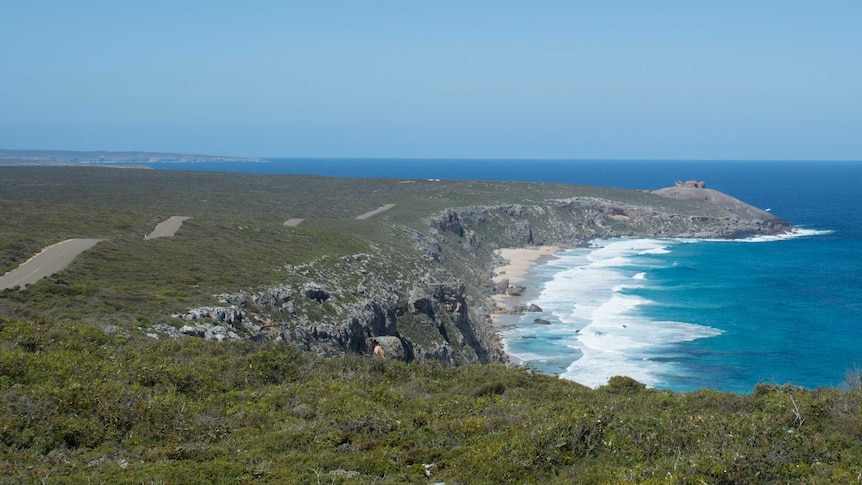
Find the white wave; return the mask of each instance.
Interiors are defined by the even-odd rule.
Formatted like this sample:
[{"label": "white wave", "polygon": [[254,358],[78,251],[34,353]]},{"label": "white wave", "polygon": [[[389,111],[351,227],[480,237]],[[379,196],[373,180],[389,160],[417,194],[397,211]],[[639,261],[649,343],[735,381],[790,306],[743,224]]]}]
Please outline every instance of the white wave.
[{"label": "white wave", "polygon": [[648,351],[674,344],[720,335],[722,331],[710,327],[681,322],[667,321],[649,321],[616,314],[612,324],[592,324],[583,329],[576,348],[582,352],[582,357],[572,363],[561,377],[593,387],[604,385],[614,375],[626,375],[652,387],[660,383],[660,376],[672,372],[672,364],[665,362],[654,362],[643,357]]},{"label": "white wave", "polygon": [[[540,339],[554,336],[556,344],[566,344],[582,355],[569,365],[562,377],[592,386],[604,385],[613,375],[627,375],[649,385],[659,384],[660,375],[671,373],[673,364],[644,360],[645,355],[668,345],[719,335],[721,331],[713,328],[684,322],[652,321],[636,315],[637,308],[653,303],[628,291],[651,285],[643,269],[645,263],[667,266],[673,263],[651,261],[644,256],[652,254],[665,254],[682,241],[653,239],[620,239],[599,242],[592,247],[563,252],[552,264],[556,270],[545,283],[535,302],[553,319],[552,325],[534,329],[526,316],[520,330],[507,333],[510,338],[517,338],[528,333]],[[515,356],[525,361],[544,361],[557,358],[565,359],[567,355],[542,355],[534,348]],[[548,348],[550,353],[559,354],[559,348],[556,352]]]},{"label": "white wave", "polygon": [[607,384],[609,378],[618,375],[628,376],[652,388],[660,383],[656,376],[660,371],[659,366],[652,362],[622,359],[610,353],[594,352],[588,355],[584,355],[573,363],[560,377],[569,380],[594,388]]},{"label": "white wave", "polygon": [[798,228],[795,231],[774,235],[753,236],[753,237],[735,240],[741,242],[770,242],[823,235],[831,234],[835,231],[829,230],[822,230]]},{"label": "white wave", "polygon": [[670,249],[669,251],[666,247],[659,247],[661,248],[656,248],[644,251],[639,254],[656,254],[654,255],[666,254],[670,253]]},{"label": "white wave", "polygon": [[824,235],[833,234],[834,230],[824,230],[801,228],[797,228],[791,231],[779,234],[769,235],[760,235],[743,238],[729,239],[715,239],[711,238],[693,239],[679,239],[675,241],[686,243],[707,242],[754,243],[772,242]]}]

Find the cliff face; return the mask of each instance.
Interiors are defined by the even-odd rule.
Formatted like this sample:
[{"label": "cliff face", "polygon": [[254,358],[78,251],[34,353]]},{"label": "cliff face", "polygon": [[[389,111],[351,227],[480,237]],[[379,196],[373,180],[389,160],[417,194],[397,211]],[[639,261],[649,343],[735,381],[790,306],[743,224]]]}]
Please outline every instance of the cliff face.
[{"label": "cliff face", "polygon": [[[162,332],[214,339],[285,340],[305,350],[327,355],[384,351],[376,337],[397,337],[402,347],[389,354],[411,361],[437,360],[444,365],[505,361],[506,357],[487,316],[493,286],[491,280],[496,248],[551,244],[572,248],[597,238],[626,237],[672,237],[727,238],[753,234],[773,234],[793,230],[791,225],[767,213],[713,190],[678,187],[652,193],[636,193],[635,200],[616,200],[588,197],[549,200],[528,204],[450,208],[425,218],[426,231],[400,227],[405,245],[397,247],[371,245],[367,252],[337,258],[325,257],[304,265],[284,267],[293,283],[254,292],[248,291],[220,295],[221,306],[201,308],[173,316],[182,319],[181,328],[161,327]],[[389,349],[397,347],[391,338],[385,341]]]},{"label": "cliff face", "polygon": [[164,326],[158,329],[175,337],[190,336],[218,340],[228,339],[277,340],[292,342],[302,349],[324,355],[336,355],[346,353],[372,353],[374,344],[372,337],[391,336],[399,338],[403,347],[398,357],[408,361],[436,360],[445,365],[497,362],[505,360],[494,334],[481,321],[481,312],[471,310],[465,286],[429,257],[417,252],[409,254],[417,264],[410,268],[398,261],[400,255],[381,253],[364,253],[342,258],[337,264],[323,260],[304,266],[287,268],[288,271],[302,273],[309,281],[300,287],[281,286],[260,291],[218,295],[222,306],[199,308],[173,316],[183,321],[180,329]]}]

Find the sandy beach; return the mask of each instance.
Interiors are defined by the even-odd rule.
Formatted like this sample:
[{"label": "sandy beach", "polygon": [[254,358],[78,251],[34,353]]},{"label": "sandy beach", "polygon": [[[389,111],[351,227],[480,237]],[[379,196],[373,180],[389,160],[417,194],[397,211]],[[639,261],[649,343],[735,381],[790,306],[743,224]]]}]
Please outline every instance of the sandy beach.
[{"label": "sandy beach", "polygon": [[[495,252],[508,262],[494,269],[493,282],[498,283],[508,280],[510,286],[516,285],[523,286],[526,282],[524,277],[528,270],[543,259],[550,257],[564,249],[557,246],[540,246],[536,247],[511,249],[500,249]],[[501,320],[502,316],[509,315],[514,306],[520,304],[522,300],[521,295],[497,294],[493,296],[498,310],[490,314],[493,324],[505,324]]]},{"label": "sandy beach", "polygon": [[539,247],[508,249],[500,249],[495,252],[509,263],[494,269],[494,273],[493,282],[498,283],[506,279],[509,280],[510,285],[519,284],[523,284],[524,280],[523,276],[529,269],[541,259],[545,257],[552,256],[563,249],[556,246],[539,246]]}]

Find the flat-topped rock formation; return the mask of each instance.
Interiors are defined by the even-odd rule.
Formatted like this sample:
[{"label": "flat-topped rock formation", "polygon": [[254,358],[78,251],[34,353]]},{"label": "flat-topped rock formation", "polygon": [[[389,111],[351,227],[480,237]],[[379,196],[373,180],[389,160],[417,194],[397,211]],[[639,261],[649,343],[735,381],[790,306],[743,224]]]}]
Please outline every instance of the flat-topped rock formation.
[{"label": "flat-topped rock formation", "polygon": [[687,184],[668,187],[652,192],[665,197],[686,201],[704,201],[727,213],[729,217],[737,218],[741,221],[751,221],[778,226],[787,226],[788,231],[792,227],[789,223],[769,213],[716,190],[706,188],[702,185],[692,186]]}]

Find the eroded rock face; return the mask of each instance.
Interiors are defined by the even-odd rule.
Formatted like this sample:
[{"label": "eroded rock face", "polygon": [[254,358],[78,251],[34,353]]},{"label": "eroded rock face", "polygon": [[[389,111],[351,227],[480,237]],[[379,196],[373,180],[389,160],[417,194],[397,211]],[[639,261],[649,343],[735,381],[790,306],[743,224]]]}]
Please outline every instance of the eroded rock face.
[{"label": "eroded rock face", "polygon": [[464,237],[464,231],[462,227],[457,213],[453,211],[447,211],[443,219],[439,223],[439,227],[442,231],[451,232],[455,234],[460,237]]},{"label": "eroded rock face", "polygon": [[192,321],[207,319],[211,319],[218,323],[225,324],[232,324],[241,322],[243,319],[243,314],[235,305],[228,307],[204,307],[191,310],[184,314],[174,314],[173,317]]},{"label": "eroded rock face", "polygon": [[659,203],[652,204],[647,200],[637,204],[582,196],[543,202],[533,206],[475,206],[451,209],[430,218],[431,227],[438,227],[450,220],[457,220],[463,237],[460,242],[473,250],[487,244],[494,244],[498,247],[519,247],[550,244],[571,247],[584,245],[593,239],[631,236],[636,237],[674,237],[729,238],[750,234],[775,234],[792,230],[793,226],[769,213],[764,212],[727,195],[705,187],[705,182],[690,181],[685,184],[652,192],[656,195],[693,202],[690,206],[671,210]]},{"label": "eroded rock face", "polygon": [[[304,350],[331,356],[347,353],[372,353],[376,344],[390,358],[424,361],[435,360],[444,365],[503,361],[505,357],[499,347],[496,334],[476,323],[477,312],[471,311],[463,284],[434,282],[442,272],[419,266],[414,273],[406,273],[379,256],[364,254],[341,258],[336,266],[343,264],[344,274],[320,263],[288,268],[292,273],[307,276],[310,280],[295,287],[286,284],[260,291],[218,295],[218,299],[231,306],[197,308],[173,317],[192,322],[177,329],[158,329],[175,339],[183,336],[216,340],[250,339],[287,341]],[[361,283],[340,287],[340,277],[362,275]],[[402,352],[394,352],[383,343],[398,341],[403,348]],[[383,264],[385,272],[380,269],[376,264]]]},{"label": "eroded rock face", "polygon": [[[367,252],[337,257],[323,257],[303,265],[284,266],[285,282],[277,286],[216,296],[224,306],[206,306],[175,315],[178,327],[163,326],[155,329],[163,335],[218,340],[248,339],[289,341],[301,349],[323,355],[339,355],[347,353],[374,354],[376,348],[387,358],[422,361],[435,360],[445,365],[507,361],[496,332],[485,315],[494,307],[490,294],[522,294],[525,288],[505,281],[491,282],[495,248],[551,244],[567,247],[580,246],[595,238],[627,236],[644,237],[731,237],[736,235],[784,232],[793,227],[776,217],[697,184],[693,187],[678,186],[639,196],[646,201],[638,204],[588,197],[550,200],[530,205],[479,206],[448,209],[426,219],[427,231],[402,228],[414,249],[371,246]],[[662,197],[672,197],[691,204],[672,211],[659,203]],[[526,312],[542,312],[536,305],[517,309]],[[551,324],[548,320],[535,319],[537,325]]]},{"label": "eroded rock face", "polygon": [[303,289],[303,294],[308,298],[317,301],[318,303],[322,303],[329,299],[331,295],[325,288],[324,286],[320,284],[315,282],[311,282],[306,284]]}]

